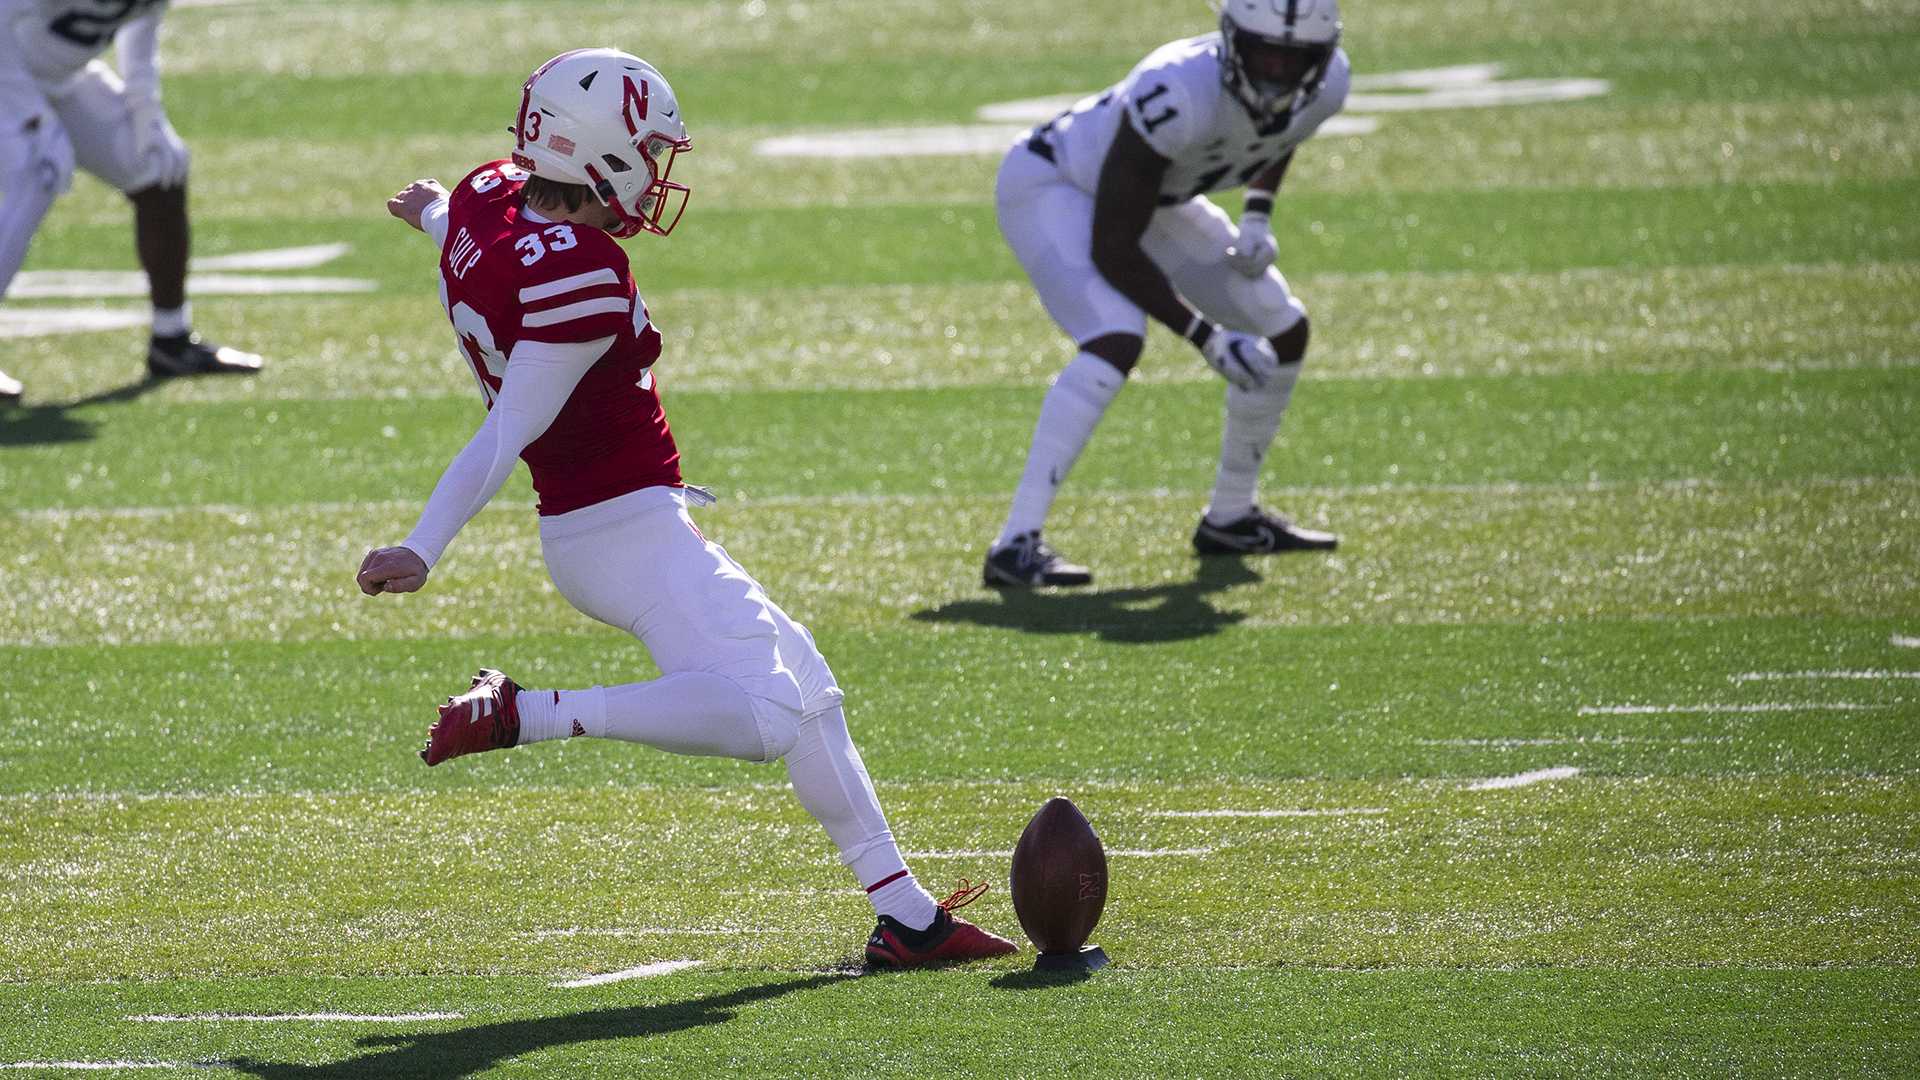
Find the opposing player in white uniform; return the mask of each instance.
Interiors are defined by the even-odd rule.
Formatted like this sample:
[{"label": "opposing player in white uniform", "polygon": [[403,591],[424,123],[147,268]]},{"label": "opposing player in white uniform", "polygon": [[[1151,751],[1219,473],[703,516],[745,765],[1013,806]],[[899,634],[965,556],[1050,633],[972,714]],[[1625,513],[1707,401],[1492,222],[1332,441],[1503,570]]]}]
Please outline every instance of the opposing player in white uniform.
[{"label": "opposing player in white uniform", "polygon": [[[69,188],[76,164],[127,195],[133,205],[137,255],[149,278],[154,315],[147,363],[153,376],[256,372],[261,366],[260,357],[203,343],[192,332],[185,287],[190,240],[186,192],[190,156],[159,102],[158,35],[166,0],[0,0],[0,296],[4,294],[22,263],[31,240],[54,199]],[[20,383],[0,373],[0,399],[19,399]],[[121,66],[118,74],[99,57],[111,45]]]},{"label": "opposing player in white uniform", "polygon": [[662,345],[616,237],[672,231],[689,191],[668,177],[677,154],[691,146],[676,98],[659,71],[636,57],[607,48],[565,52],[537,70],[524,87],[513,160],[484,163],[448,193],[435,181],[419,181],[396,195],[388,209],[430,235],[439,247],[442,298],[489,411],[478,432],[444,472],[414,530],[400,545],[369,551],[356,578],[365,593],[416,591],[460,528],[493,496],[520,458],[527,462],[538,498],[543,556],[558,590],[583,613],[637,636],[662,672],[660,679],[584,690],[525,690],[497,670],[484,670],[441,710],[422,755],[429,766],[465,754],[569,737],[612,737],[678,753],[785,762],[795,793],[837,846],[878,913],[865,951],[875,967],[914,967],[1005,955],[1017,947],[949,913],[985,888],[966,886],[937,904],[908,871],[847,728],[840,689],[807,630],[787,616],[722,548],[704,538],[687,511],[708,497],[681,483],[678,452],[660,404],[652,368]]},{"label": "opposing player in white uniform", "polygon": [[[984,581],[995,587],[1089,584],[1091,571],[1067,562],[1042,540],[1041,530],[1058,488],[1141,355],[1148,315],[1187,338],[1227,384],[1221,456],[1212,496],[1192,540],[1200,555],[1333,548],[1336,537],[1296,526],[1254,504],[1259,469],[1289,402],[1309,340],[1306,313],[1273,265],[1276,245],[1268,227],[1274,196],[1297,147],[1343,106],[1350,79],[1336,0],[1225,0],[1218,33],[1172,42],[1148,55],[1123,81],[1021,137],[997,174],[996,197],[999,225],[1049,313],[1079,348],[1044,400],[1026,466],[1005,525],[986,556]],[[1238,226],[1205,197],[1210,192],[1244,186],[1248,190]]]}]

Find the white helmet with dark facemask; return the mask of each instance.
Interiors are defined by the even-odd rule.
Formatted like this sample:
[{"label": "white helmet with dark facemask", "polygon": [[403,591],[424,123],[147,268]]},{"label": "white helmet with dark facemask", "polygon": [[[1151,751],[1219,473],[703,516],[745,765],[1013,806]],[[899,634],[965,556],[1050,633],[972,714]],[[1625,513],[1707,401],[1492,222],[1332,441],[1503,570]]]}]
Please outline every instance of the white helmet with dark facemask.
[{"label": "white helmet with dark facemask", "polygon": [[1263,125],[1281,121],[1317,93],[1328,72],[1342,32],[1337,0],[1224,0],[1220,5],[1224,85]]},{"label": "white helmet with dark facemask", "polygon": [[517,140],[513,161],[534,175],[557,182],[583,185],[618,215],[622,224],[609,232],[624,238],[645,231],[666,236],[684,211],[690,189],[668,180],[675,155],[691,147],[674,93],[656,68],[637,57],[609,48],[594,48],[565,52],[542,65],[527,80],[514,132]]}]

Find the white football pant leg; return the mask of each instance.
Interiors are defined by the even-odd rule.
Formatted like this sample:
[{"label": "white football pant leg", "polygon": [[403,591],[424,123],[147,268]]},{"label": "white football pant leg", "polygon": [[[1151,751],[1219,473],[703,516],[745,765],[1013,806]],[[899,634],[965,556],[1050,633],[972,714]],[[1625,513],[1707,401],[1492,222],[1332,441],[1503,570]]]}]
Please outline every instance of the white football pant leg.
[{"label": "white football pant leg", "polygon": [[1305,314],[1305,308],[1291,294],[1284,277],[1274,268],[1251,280],[1233,270],[1226,260],[1226,249],[1237,240],[1238,231],[1231,219],[1208,199],[1201,197],[1156,211],[1141,241],[1142,248],[1168,277],[1177,291],[1210,319],[1231,329],[1272,338],[1292,328]]},{"label": "white football pant leg", "polygon": [[[703,539],[685,510],[683,493],[671,488],[650,488],[541,522],[543,549],[552,579],[571,603],[587,615],[636,634],[664,673],[660,679],[589,691],[557,691],[587,733],[625,739],[680,753],[723,755],[764,762],[784,757],[799,802],[822,824],[863,887],[873,887],[906,869],[860,755],[852,743],[841,706],[843,694],[806,628],[790,618],[722,548]],[[887,902],[904,914],[932,904],[909,876],[892,886]],[[918,895],[899,896],[903,885]]]},{"label": "white football pant leg", "polygon": [[69,188],[75,166],[73,148],[57,114],[41,95],[37,86],[19,72],[0,75],[0,175],[0,297],[4,295],[24,261],[30,242],[55,199]]},{"label": "white football pant leg", "polygon": [[[1293,329],[1305,316],[1304,306],[1292,296],[1283,276],[1274,268],[1251,280],[1233,270],[1226,262],[1225,249],[1237,240],[1237,227],[1223,211],[1203,197],[1157,211],[1141,243],[1180,293],[1210,318],[1232,329],[1272,338]],[[1218,525],[1244,517],[1252,508],[1261,467],[1282,422],[1303,365],[1287,364],[1264,387],[1248,390],[1227,386],[1221,453],[1206,516]]]},{"label": "white football pant leg", "polygon": [[97,59],[67,82],[49,92],[49,97],[72,137],[75,158],[81,168],[124,193],[143,191],[158,182],[157,159],[143,155],[124,85],[110,66]]},{"label": "white football pant leg", "polygon": [[1047,312],[1077,345],[1115,332],[1144,337],[1146,314],[1110,285],[1092,263],[1093,197],[1060,177],[1053,165],[1019,144],[1005,158],[996,180],[996,215],[1002,234],[1032,282]]},{"label": "white football pant leg", "polygon": [[1007,518],[994,547],[1003,547],[1026,533],[1042,529],[1056,495],[1108,407],[1125,385],[1126,379],[1111,363],[1091,353],[1080,352],[1056,379],[1045,395],[1032,439],[1027,461]]},{"label": "white football pant leg", "polygon": [[[795,627],[741,568],[699,534],[685,511],[683,494],[677,489],[656,486],[562,515],[541,518],[542,547],[551,577],[564,597],[583,613],[638,636],[664,675],[660,680],[610,688],[603,693],[604,721],[597,702],[584,701],[581,723],[591,734],[596,721],[604,722],[603,734],[678,752],[732,756],[758,761],[777,760],[792,748],[804,710],[802,682],[783,657],[818,657],[810,642],[782,644],[781,634],[797,634]],[[819,706],[837,701],[839,693],[822,661],[804,673]],[[683,673],[700,673],[707,678],[673,679]],[[722,690],[715,679],[731,684],[737,695]]]}]

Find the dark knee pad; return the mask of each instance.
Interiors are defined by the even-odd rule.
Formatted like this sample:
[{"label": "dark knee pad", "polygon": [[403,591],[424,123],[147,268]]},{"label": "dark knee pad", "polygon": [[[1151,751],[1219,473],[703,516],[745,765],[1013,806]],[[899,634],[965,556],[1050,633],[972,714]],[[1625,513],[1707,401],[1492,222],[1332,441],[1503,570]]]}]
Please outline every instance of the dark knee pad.
[{"label": "dark knee pad", "polygon": [[1113,366],[1124,376],[1129,374],[1136,366],[1144,345],[1144,339],[1137,335],[1122,333],[1103,335],[1080,344],[1081,351],[1100,358]]},{"label": "dark knee pad", "polygon": [[1285,364],[1295,364],[1302,361],[1307,350],[1310,336],[1310,323],[1307,317],[1303,316],[1294,326],[1270,339],[1271,344],[1280,363]]}]

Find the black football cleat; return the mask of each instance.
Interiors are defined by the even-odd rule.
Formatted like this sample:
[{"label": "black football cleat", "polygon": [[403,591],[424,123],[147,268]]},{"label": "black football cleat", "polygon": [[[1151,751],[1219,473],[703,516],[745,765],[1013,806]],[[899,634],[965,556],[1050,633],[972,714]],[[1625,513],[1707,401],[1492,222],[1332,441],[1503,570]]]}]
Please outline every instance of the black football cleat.
[{"label": "black football cleat", "polygon": [[154,335],[151,339],[148,354],[148,370],[154,378],[211,374],[254,374],[261,370],[264,362],[260,356],[228,347],[208,345],[193,333],[167,336]]},{"label": "black football cleat", "polygon": [[983,585],[996,588],[1028,588],[1044,586],[1085,586],[1092,582],[1092,574],[1087,567],[1069,563],[1041,539],[1038,530],[1017,537],[1012,543],[990,550],[986,557],[983,572]]},{"label": "black football cleat", "polygon": [[6,405],[17,404],[23,396],[23,386],[19,381],[12,378],[4,372],[0,372],[0,405]]},{"label": "black football cleat", "polygon": [[1226,525],[1214,525],[1203,516],[1193,536],[1194,549],[1201,556],[1216,555],[1265,554],[1291,551],[1334,550],[1339,538],[1334,534],[1299,527],[1287,519],[1254,506],[1247,515]]}]

